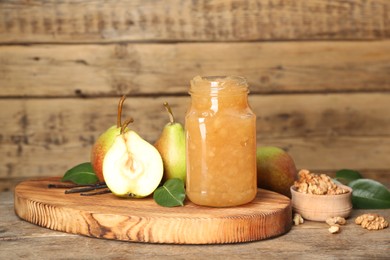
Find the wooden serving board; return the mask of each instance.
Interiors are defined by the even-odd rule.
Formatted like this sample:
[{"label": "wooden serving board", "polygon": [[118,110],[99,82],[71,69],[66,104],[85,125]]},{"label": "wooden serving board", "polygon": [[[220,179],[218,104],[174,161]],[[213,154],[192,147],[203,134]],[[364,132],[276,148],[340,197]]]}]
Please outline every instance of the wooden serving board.
[{"label": "wooden serving board", "polygon": [[140,242],[157,243],[192,244],[212,244],[244,242],[265,239],[283,234],[291,230],[292,218],[292,211],[290,199],[280,194],[265,190],[259,189],[256,199],[251,203],[242,206],[226,208],[215,208],[198,206],[186,200],[184,207],[167,208],[157,205],[152,198],[136,199],[127,199],[119,198],[110,193],[96,196],[80,196],[80,194],[65,194],[64,189],[48,188],[48,183],[58,183],[60,178],[46,178],[26,181],[17,185],[15,189],[15,212],[21,218],[34,224],[54,230],[100,238]]}]

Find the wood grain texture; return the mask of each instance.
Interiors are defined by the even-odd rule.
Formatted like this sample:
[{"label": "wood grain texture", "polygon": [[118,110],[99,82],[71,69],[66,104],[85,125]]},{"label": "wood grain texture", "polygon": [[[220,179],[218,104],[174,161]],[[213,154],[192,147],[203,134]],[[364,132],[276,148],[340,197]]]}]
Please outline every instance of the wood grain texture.
[{"label": "wood grain texture", "polygon": [[174,44],[119,44],[97,45],[64,45],[0,46],[0,97],[15,96],[19,97],[98,96],[120,95],[126,93],[133,96],[138,95],[187,94],[190,79],[197,75],[241,75],[247,77],[252,93],[290,93],[303,92],[307,93],[361,91],[390,91],[390,41],[380,41],[370,42],[362,41],[360,42],[283,42],[261,43],[196,43]]},{"label": "wood grain texture", "polygon": [[[334,170],[348,167],[363,170],[376,170],[383,171],[390,168],[388,157],[390,146],[390,114],[383,111],[390,111],[389,94],[374,93],[368,94],[322,94],[283,95],[250,95],[250,103],[257,116],[257,129],[258,145],[277,145],[289,151],[297,163],[297,167],[321,170]],[[7,99],[0,101],[0,111],[9,111],[5,113],[0,113],[0,122],[7,122],[0,133],[0,157],[3,161],[0,165],[0,177],[47,176],[60,176],[68,169],[79,163],[89,160],[89,155],[92,145],[99,135],[116,122],[116,108],[119,97],[112,98],[82,99]],[[135,120],[132,126],[143,138],[152,143],[157,139],[164,125],[169,121],[162,104],[165,100],[170,103],[179,122],[184,123],[184,115],[190,101],[190,97],[128,98],[124,105],[123,117],[132,116]]]},{"label": "wood grain texture", "polygon": [[126,258],[159,260],[164,259],[222,259],[256,259],[260,257],[270,259],[317,259],[321,260],[346,258],[357,259],[370,259],[374,256],[379,259],[388,259],[388,238],[390,234],[390,228],[379,231],[368,231],[353,223],[356,217],[365,213],[378,213],[390,221],[390,210],[354,210],[339,234],[331,235],[327,230],[329,226],[325,223],[306,221],[303,225],[295,226],[286,234],[275,238],[248,243],[241,243],[225,245],[182,245],[139,243],[125,243],[112,240],[98,239],[55,231],[35,225],[25,221],[21,221],[14,212],[13,192],[0,192],[0,210],[1,214],[0,223],[0,259],[35,259],[44,257],[48,259],[56,259],[60,257],[66,259],[109,259]]},{"label": "wood grain texture", "polygon": [[292,211],[290,199],[282,195],[265,190],[259,189],[256,199],[251,203],[236,207],[226,208],[214,208],[197,206],[189,201],[186,202],[184,207],[166,208],[157,205],[151,197],[140,199],[125,199],[116,197],[112,194],[105,194],[98,197],[82,197],[78,194],[64,194],[64,189],[48,189],[48,183],[58,183],[58,179],[39,179],[22,182],[15,188],[15,211],[18,216],[30,222],[50,229],[100,238],[138,242],[157,243],[190,244],[218,244],[243,242],[260,240],[284,234],[291,229],[292,221]]},{"label": "wood grain texture", "polygon": [[7,0],[0,3],[0,42],[4,43],[69,42],[101,42],[124,41],[236,41],[271,40],[340,39],[377,39],[390,37],[390,3],[385,0],[359,0],[353,1],[331,0],[315,0],[311,1],[299,0],[252,0],[238,1],[230,0],[196,1],[174,0],[164,1],[138,0],[96,1],[58,0],[13,1]]}]

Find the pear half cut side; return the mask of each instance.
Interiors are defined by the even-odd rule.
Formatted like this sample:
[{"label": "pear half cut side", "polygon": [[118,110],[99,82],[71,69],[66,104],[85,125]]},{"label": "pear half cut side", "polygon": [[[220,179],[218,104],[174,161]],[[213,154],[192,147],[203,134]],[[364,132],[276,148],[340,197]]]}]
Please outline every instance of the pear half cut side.
[{"label": "pear half cut side", "polygon": [[116,137],[112,145],[106,154],[103,164],[103,174],[106,183],[111,192],[118,196],[125,197],[135,197],[140,198],[145,197],[153,193],[155,189],[159,186],[163,176],[163,161],[157,149],[152,145],[143,139],[134,131],[126,131],[126,132]]}]

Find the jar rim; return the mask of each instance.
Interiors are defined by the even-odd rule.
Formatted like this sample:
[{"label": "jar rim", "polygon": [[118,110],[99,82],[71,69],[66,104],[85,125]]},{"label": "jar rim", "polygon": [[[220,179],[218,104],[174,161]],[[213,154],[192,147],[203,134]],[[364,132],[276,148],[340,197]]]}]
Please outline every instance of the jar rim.
[{"label": "jar rim", "polygon": [[236,82],[238,84],[247,84],[247,81],[245,77],[241,76],[231,75],[232,76],[222,75],[212,75],[210,76],[196,76],[190,81],[193,82],[199,82],[204,81],[212,83],[213,82],[220,83],[229,80]]},{"label": "jar rim", "polygon": [[[189,94],[194,94],[194,92],[200,92],[204,93],[215,94],[226,89],[226,87],[230,87],[230,89],[233,89],[235,93],[242,92],[249,92],[249,90],[246,78],[241,76],[196,76],[190,81],[191,85],[190,89]],[[229,94],[234,94],[233,92]]]}]

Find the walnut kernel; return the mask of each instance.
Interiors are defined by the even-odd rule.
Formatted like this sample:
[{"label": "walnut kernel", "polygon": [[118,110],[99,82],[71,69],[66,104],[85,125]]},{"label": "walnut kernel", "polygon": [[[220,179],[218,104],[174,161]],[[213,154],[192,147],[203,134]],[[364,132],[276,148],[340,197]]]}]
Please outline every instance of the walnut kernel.
[{"label": "walnut kernel", "polygon": [[340,226],[336,224],[333,225],[332,224],[328,230],[330,233],[335,234],[333,233],[338,233],[340,230]]},{"label": "walnut kernel", "polygon": [[355,223],[362,226],[364,228],[370,230],[378,230],[383,229],[388,227],[389,225],[388,221],[385,220],[384,217],[381,216],[377,214],[368,213],[357,217],[355,220]]},{"label": "walnut kernel", "polygon": [[300,214],[296,213],[295,212],[293,219],[294,225],[299,225],[304,223],[304,220]]},{"label": "walnut kernel", "polygon": [[337,216],[339,217],[331,217],[326,219],[326,223],[331,226],[337,224],[342,225],[346,224],[346,222],[345,218],[341,217]]},{"label": "walnut kernel", "polygon": [[306,169],[301,169],[298,174],[300,179],[294,183],[294,187],[300,192],[308,194],[323,195],[334,195],[348,193],[348,190],[340,187],[334,183],[330,177],[324,174],[319,175],[314,173],[310,173],[310,171]]}]

